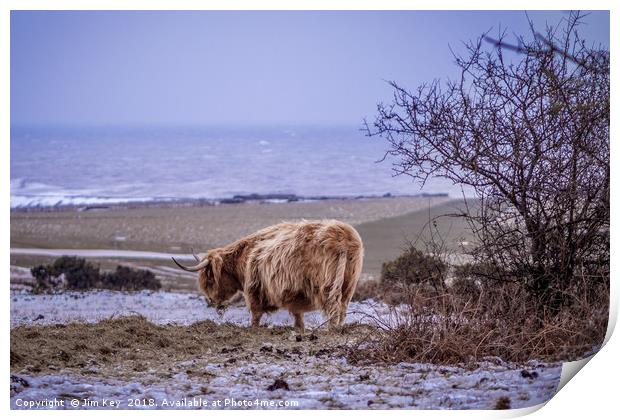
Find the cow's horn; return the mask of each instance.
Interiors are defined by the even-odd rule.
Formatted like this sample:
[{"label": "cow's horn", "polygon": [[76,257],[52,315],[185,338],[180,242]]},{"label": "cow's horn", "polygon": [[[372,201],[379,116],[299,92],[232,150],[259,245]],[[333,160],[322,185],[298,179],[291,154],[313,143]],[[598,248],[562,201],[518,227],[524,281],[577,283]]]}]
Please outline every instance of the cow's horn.
[{"label": "cow's horn", "polygon": [[177,266],[186,271],[193,272],[199,271],[200,270],[204,268],[208,265],[209,265],[210,261],[206,259],[200,263],[194,266],[191,266],[187,267],[181,264],[180,264],[173,256],[172,259]]}]

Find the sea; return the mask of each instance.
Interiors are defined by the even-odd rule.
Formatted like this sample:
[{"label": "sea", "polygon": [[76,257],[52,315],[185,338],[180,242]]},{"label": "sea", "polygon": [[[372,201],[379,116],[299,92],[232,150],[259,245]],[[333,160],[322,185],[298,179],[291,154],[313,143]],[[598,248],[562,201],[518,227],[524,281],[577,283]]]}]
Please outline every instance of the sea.
[{"label": "sea", "polygon": [[395,176],[393,165],[396,161],[391,157],[384,158],[388,145],[384,139],[366,136],[358,127],[239,127],[217,126],[202,127],[114,126],[11,126],[10,172],[11,208],[93,205],[140,202],[187,200],[223,200],[252,194],[269,196],[290,195],[303,199],[334,197],[348,198],[393,195],[447,194],[458,197],[460,189],[446,180],[430,179],[423,188],[408,175]]}]

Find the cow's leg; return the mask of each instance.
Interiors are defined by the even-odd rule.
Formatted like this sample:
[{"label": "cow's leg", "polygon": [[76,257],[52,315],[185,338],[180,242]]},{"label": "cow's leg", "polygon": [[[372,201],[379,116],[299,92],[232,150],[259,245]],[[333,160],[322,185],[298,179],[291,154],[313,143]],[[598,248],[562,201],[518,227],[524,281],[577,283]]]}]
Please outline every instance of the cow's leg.
[{"label": "cow's leg", "polygon": [[340,323],[340,313],[341,311],[339,302],[332,304],[328,304],[324,311],[325,315],[328,320],[328,324],[329,330],[337,330]]},{"label": "cow's leg", "polygon": [[323,311],[328,322],[329,329],[332,330],[336,329],[340,324],[340,320],[342,309],[342,305],[341,303],[342,297],[338,290],[336,291],[331,291],[325,298],[323,306]]},{"label": "cow's leg", "polygon": [[340,327],[344,324],[346,317],[348,307],[353,293],[350,293],[346,295],[348,296],[343,296],[343,297],[340,303],[339,322]]},{"label": "cow's leg", "polygon": [[338,331],[339,329],[339,315],[337,315],[330,318],[329,317],[328,325],[328,329],[331,331]]},{"label": "cow's leg", "polygon": [[342,314],[343,287],[345,279],[347,256],[345,252],[340,252],[336,261],[336,269],[333,273],[333,277],[324,279],[329,285],[324,291],[324,311],[329,323],[329,330],[337,330],[341,323]]},{"label": "cow's leg", "polygon": [[252,310],[252,318],[251,325],[254,329],[255,328],[260,326],[260,320],[263,314],[263,312],[258,310]]},{"label": "cow's leg", "polygon": [[304,313],[302,312],[291,312],[294,317],[294,327],[299,330],[299,332],[303,334],[305,329],[304,322]]},{"label": "cow's leg", "polygon": [[359,273],[353,272],[351,271],[356,267],[347,267],[347,271],[345,273],[345,278],[343,282],[342,295],[340,305],[341,303],[341,308],[339,320],[339,325],[343,325],[345,320],[348,307],[351,300],[354,294],[358,281]]},{"label": "cow's leg", "polygon": [[338,325],[341,326],[343,325],[345,320],[348,306],[348,304],[343,304],[342,303],[341,308],[339,315]]},{"label": "cow's leg", "polygon": [[333,293],[331,294],[326,296],[323,306],[323,311],[325,316],[328,321],[328,325],[330,330],[336,330],[340,323],[341,305],[341,295],[338,293]]}]

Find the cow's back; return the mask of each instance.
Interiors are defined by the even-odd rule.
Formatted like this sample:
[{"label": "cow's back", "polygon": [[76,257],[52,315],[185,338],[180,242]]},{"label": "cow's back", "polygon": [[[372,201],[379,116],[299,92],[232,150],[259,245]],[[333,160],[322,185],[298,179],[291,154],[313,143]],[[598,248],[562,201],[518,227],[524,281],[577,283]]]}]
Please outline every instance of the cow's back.
[{"label": "cow's back", "polygon": [[292,299],[305,303],[315,308],[321,306],[321,291],[330,286],[339,263],[346,261],[345,280],[342,286],[344,294],[354,289],[360,274],[363,255],[363,247],[361,239],[356,230],[348,224],[334,220],[323,221],[305,221],[297,223],[283,223],[266,228],[252,235],[252,248],[248,254],[245,273],[246,281],[250,282],[250,289],[261,294],[261,301],[266,301],[266,306],[284,307]]}]

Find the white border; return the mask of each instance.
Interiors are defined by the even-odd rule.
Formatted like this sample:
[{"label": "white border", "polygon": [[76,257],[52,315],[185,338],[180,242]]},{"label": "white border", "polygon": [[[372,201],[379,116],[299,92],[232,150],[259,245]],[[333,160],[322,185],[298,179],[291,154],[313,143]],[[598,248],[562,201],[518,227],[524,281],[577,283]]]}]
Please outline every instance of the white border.
[{"label": "white border", "polygon": [[[611,23],[616,17],[617,1],[606,0],[576,1],[528,0],[499,2],[486,0],[417,2],[404,0],[369,1],[365,0],[351,1],[333,0],[295,1],[273,0],[260,2],[247,0],[211,1],[180,0],[176,1],[158,0],[145,1],[133,0],[66,0],[62,1],[6,0],[1,2],[2,13],[0,17],[0,91],[3,95],[0,105],[0,126],[2,130],[2,152],[0,156],[0,168],[3,186],[1,200],[3,218],[2,229],[2,252],[0,256],[5,271],[8,275],[10,251],[10,198],[9,156],[10,122],[9,114],[10,106],[9,52],[10,44],[10,10],[203,10],[236,10],[240,9],[259,10],[340,10],[345,9],[368,10],[564,10],[572,9],[593,10],[611,10]],[[605,418],[617,411],[617,396],[616,379],[618,372],[619,345],[617,337],[611,337],[610,341],[584,370],[541,410],[533,414],[531,418],[537,419],[562,417],[575,419],[584,417]],[[8,303],[2,314],[4,345],[2,349],[3,368],[5,388],[0,398],[3,408],[14,418],[61,418],[87,415],[93,418],[109,418],[111,411],[71,412],[59,412],[9,411],[9,320],[10,314]],[[391,410],[388,415],[392,417],[455,418],[503,418],[519,416],[537,409],[499,411],[423,411]],[[241,414],[237,412],[155,412],[124,411],[113,414],[122,418],[175,416],[180,415],[193,418],[212,416],[227,418]],[[359,417],[385,415],[377,411],[329,411],[318,413],[314,411],[299,411],[292,415],[310,419],[317,415],[329,417],[345,415]],[[618,297],[617,282],[613,278],[618,266],[617,259],[612,257],[612,304],[608,339],[616,321],[618,310]],[[248,415],[261,418],[291,417],[291,411],[255,411]],[[618,180],[617,160],[612,140],[612,180]],[[617,25],[611,25],[611,39],[610,48],[615,52],[616,41],[619,37]],[[617,102],[618,90],[616,83],[612,81],[612,112]],[[612,53],[612,78],[616,81],[618,62],[616,55]],[[9,302],[8,276],[3,291],[2,302]],[[615,185],[612,181],[612,210],[618,202]],[[619,249],[617,236],[612,228],[612,249]],[[612,122],[612,139],[616,138],[617,125]],[[615,218],[612,212],[612,225]]]}]

